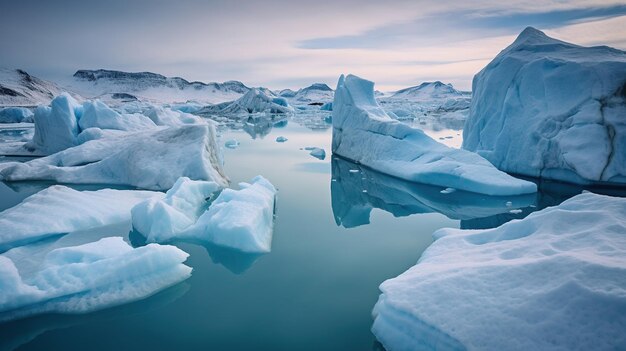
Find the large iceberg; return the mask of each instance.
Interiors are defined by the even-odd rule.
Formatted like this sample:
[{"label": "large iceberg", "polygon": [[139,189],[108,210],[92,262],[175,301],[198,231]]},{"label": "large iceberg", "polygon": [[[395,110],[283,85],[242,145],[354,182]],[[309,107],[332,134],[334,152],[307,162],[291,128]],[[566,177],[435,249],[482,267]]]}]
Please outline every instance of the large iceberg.
[{"label": "large iceberg", "polygon": [[417,265],[395,278],[388,280],[381,285],[382,293],[374,310],[373,332],[388,350],[471,349],[506,350],[614,350],[626,348],[626,252],[626,199],[585,193],[568,200],[558,206],[536,212],[521,220],[509,222],[495,229],[466,231],[455,229],[443,229],[432,234],[436,240],[422,255]]},{"label": "large iceberg", "polygon": [[257,176],[249,183],[240,183],[241,190],[226,189],[209,205],[209,196],[220,188],[216,184],[209,182],[195,182],[182,178],[167,194],[164,200],[149,200],[139,204],[132,210],[133,228],[146,237],[146,242],[167,242],[173,240],[190,240],[208,243],[237,250],[242,252],[257,253],[269,252],[271,248],[275,194],[276,190],[270,182],[261,176]]},{"label": "large iceberg", "polygon": [[338,83],[333,104],[333,134],[332,147],[333,153],[374,169],[406,180],[490,195],[515,195],[536,192],[536,184],[514,178],[498,170],[485,159],[474,153],[463,150],[453,149],[437,142],[428,136],[423,131],[391,119],[374,99],[374,83],[352,75],[346,77],[342,75]]},{"label": "large iceberg", "polygon": [[540,31],[529,27],[522,32],[516,40],[474,77],[471,111],[464,128],[463,148],[480,153],[497,167],[507,172],[583,184],[598,182],[626,184],[626,52],[604,46],[594,47],[583,47],[550,38]]},{"label": "large iceberg", "polygon": [[0,179],[7,181],[36,180],[51,180],[62,183],[89,184],[112,184],[133,186],[144,189],[163,190],[171,188],[179,177],[185,176],[197,180],[210,180],[224,186],[229,182],[223,172],[220,150],[216,143],[215,127],[211,124],[206,125],[188,125],[160,130],[151,130],[143,132],[127,133],[120,136],[92,140],[80,145],[66,149],[53,155],[23,163],[9,163],[0,165]]},{"label": "large iceberg", "polygon": [[78,124],[81,130],[85,130],[89,128],[111,129],[115,130],[132,131],[140,131],[156,127],[156,124],[149,118],[140,114],[121,114],[115,111],[99,100],[88,101],[83,104],[83,112],[78,121]]},{"label": "large iceberg", "polygon": [[47,154],[51,154],[76,145],[77,143],[77,137],[80,131],[78,123],[78,119],[82,113],[82,106],[72,97],[68,93],[64,93],[51,100],[50,107],[44,106],[39,106],[34,113],[35,131],[32,141],[26,144],[26,148],[38,150]]},{"label": "large iceberg", "polygon": [[18,107],[8,107],[6,108],[0,108],[0,123],[33,123],[33,113],[30,109],[26,108]]},{"label": "large iceberg", "polygon": [[22,317],[38,313],[52,312],[61,313],[84,313],[145,298],[163,289],[187,279],[191,273],[191,268],[183,264],[188,255],[176,247],[153,244],[137,248],[133,248],[120,237],[110,237],[82,245],[58,248],[47,253],[42,261],[38,270],[21,272],[11,258],[0,254],[0,321]]},{"label": "large iceberg", "polygon": [[131,218],[131,209],[140,202],[150,198],[160,199],[164,196],[161,192],[104,189],[95,191],[79,191],[63,186],[52,186],[29,197],[19,204],[0,213],[0,252],[16,246],[22,245],[48,237],[61,234],[127,221]]}]

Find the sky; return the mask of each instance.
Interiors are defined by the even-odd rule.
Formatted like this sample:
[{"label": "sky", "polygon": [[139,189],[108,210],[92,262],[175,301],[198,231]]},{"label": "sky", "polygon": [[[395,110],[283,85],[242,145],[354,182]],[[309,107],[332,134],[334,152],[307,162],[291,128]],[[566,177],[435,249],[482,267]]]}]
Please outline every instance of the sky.
[{"label": "sky", "polygon": [[127,71],[149,71],[169,76],[179,76],[191,81],[214,81],[239,80],[250,86],[264,86],[273,89],[298,88],[320,81],[334,87],[341,73],[352,73],[376,82],[376,89],[390,91],[428,81],[441,80],[463,90],[470,90],[472,77],[527,26],[533,26],[556,38],[585,46],[607,45],[626,50],[626,1],[500,0],[451,1],[389,0],[308,0],[223,1],[219,0],[113,0],[101,1],[79,0],[0,0],[0,67],[23,69],[38,77],[58,81],[68,80],[77,69],[109,69]]}]

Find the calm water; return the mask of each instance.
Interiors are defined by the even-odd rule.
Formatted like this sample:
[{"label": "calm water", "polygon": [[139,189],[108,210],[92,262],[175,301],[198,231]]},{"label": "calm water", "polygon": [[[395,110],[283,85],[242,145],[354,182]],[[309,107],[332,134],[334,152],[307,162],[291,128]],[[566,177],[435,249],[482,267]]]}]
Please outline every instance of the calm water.
[{"label": "calm water", "polygon": [[[246,255],[217,248],[184,243],[177,244],[190,255],[187,264],[194,268],[192,277],[185,282],[142,301],[86,315],[44,315],[0,325],[0,350],[172,350],[382,350],[370,331],[372,320],[371,311],[379,295],[378,285],[385,280],[396,276],[415,264],[423,250],[431,243],[431,233],[441,227],[481,228],[495,226],[547,205],[551,205],[581,191],[577,188],[546,186],[539,196],[500,198],[478,196],[460,192],[446,195],[440,193],[440,188],[405,183],[330,156],[331,131],[320,117],[233,124],[236,130],[223,128],[221,142],[235,138],[241,143],[238,149],[224,149],[225,168],[234,186],[261,173],[279,189],[272,252],[261,256]],[[0,209],[11,207],[27,196],[45,187],[45,183],[0,184]],[[326,160],[315,159],[302,149],[309,146],[323,147],[327,152]],[[128,235],[128,224],[92,236]],[[129,241],[139,245],[141,239],[131,234]],[[289,139],[284,143],[274,142],[278,135]],[[508,211],[522,207],[523,213],[513,214]]]}]

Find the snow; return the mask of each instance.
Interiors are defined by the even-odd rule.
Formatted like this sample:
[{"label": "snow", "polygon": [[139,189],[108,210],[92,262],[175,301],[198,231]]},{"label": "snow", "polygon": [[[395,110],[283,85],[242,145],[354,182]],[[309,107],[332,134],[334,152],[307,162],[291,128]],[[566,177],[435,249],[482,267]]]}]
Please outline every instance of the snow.
[{"label": "snow", "polygon": [[133,228],[146,237],[146,242],[167,242],[195,223],[208,206],[207,201],[211,195],[222,188],[216,183],[205,181],[194,181],[182,176],[167,193],[164,198],[152,198],[138,204],[132,208],[132,218]]},{"label": "snow", "polygon": [[384,282],[380,287],[382,293],[374,310],[375,319],[372,329],[378,340],[389,350],[458,349],[517,350],[613,350],[626,348],[626,279],[626,199],[586,193],[570,199],[560,205],[531,214],[524,219],[509,222],[495,229],[467,231],[455,229],[442,229],[433,234],[436,241],[425,251],[417,264],[399,276]]},{"label": "snow", "polygon": [[48,104],[54,96],[61,94],[62,90],[55,84],[51,82],[45,81],[33,76],[22,70],[13,70],[0,68],[0,106],[34,106],[44,104]]},{"label": "snow", "polygon": [[157,192],[103,189],[96,191],[79,191],[63,186],[52,186],[27,198],[21,203],[0,213],[0,251],[52,236],[130,220],[130,211],[136,204],[149,198],[162,198],[164,194]]},{"label": "snow", "polygon": [[375,100],[373,90],[374,83],[355,76],[340,77],[333,104],[333,134],[332,147],[333,153],[371,168],[406,180],[490,195],[516,195],[536,192],[536,184],[514,178],[498,170],[482,157],[474,153],[463,150],[453,149],[437,142],[420,130],[401,123],[390,118]]},{"label": "snow", "polygon": [[221,153],[216,143],[215,127],[211,124],[205,125],[191,125],[123,134],[117,137],[109,137],[90,141],[46,157],[22,163],[14,162],[0,165],[0,180],[9,181],[34,180],[50,180],[62,183],[87,184],[112,184],[132,186],[145,189],[158,190],[170,189],[179,177],[186,176],[192,179],[213,181],[221,185],[226,185],[228,181],[222,169]]},{"label": "snow", "polygon": [[78,119],[82,113],[82,106],[73,98],[68,93],[64,93],[51,100],[50,107],[44,106],[40,106],[36,109],[34,117],[35,127],[35,133],[32,141],[26,144],[26,149],[35,149],[46,154],[51,154],[73,146],[77,144],[77,138],[79,131]]},{"label": "snow", "polygon": [[237,100],[216,105],[207,106],[196,112],[198,115],[237,115],[257,113],[265,113],[278,114],[293,113],[294,109],[287,102],[284,98],[278,98],[268,91],[256,88],[252,88],[247,93]]},{"label": "snow", "polygon": [[8,107],[6,108],[0,108],[0,123],[32,123],[34,114],[30,109],[17,107]]},{"label": "snow", "polygon": [[88,101],[83,104],[83,112],[78,122],[80,129],[83,130],[90,128],[110,129],[128,131],[137,131],[144,130],[156,127],[156,124],[149,118],[140,114],[126,114],[122,115],[115,111],[99,100]]},{"label": "snow", "polygon": [[84,313],[142,299],[188,278],[191,273],[191,268],[183,264],[188,255],[176,247],[153,244],[138,248],[133,248],[120,237],[108,237],[98,241],[77,246],[60,248],[50,251],[45,257],[38,271],[23,276],[12,260],[4,255],[0,255],[0,284],[3,292],[0,296],[0,320],[9,320],[39,313]]},{"label": "snow", "polygon": [[474,96],[469,117],[465,125],[463,148],[480,153],[500,169],[513,173],[577,183],[607,183],[626,184],[626,125],[624,117],[626,113],[626,53],[606,46],[592,47],[583,47],[553,39],[538,30],[529,27],[522,32],[516,40],[474,77],[473,86]]},{"label": "snow", "polygon": [[207,198],[220,188],[215,183],[180,180],[174,188],[168,192],[165,199],[161,201],[147,201],[136,206],[132,211],[134,229],[146,237],[148,242],[167,242],[173,240],[194,240],[249,253],[263,253],[271,251],[274,205],[276,190],[270,182],[261,176],[256,176],[251,183],[240,183],[240,190],[224,189],[206,210]]}]

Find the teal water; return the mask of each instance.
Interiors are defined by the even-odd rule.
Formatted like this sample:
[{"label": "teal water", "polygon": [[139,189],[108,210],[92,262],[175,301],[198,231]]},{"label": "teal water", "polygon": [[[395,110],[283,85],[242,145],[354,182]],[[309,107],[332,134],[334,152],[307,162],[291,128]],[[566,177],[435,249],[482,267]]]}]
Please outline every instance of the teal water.
[{"label": "teal water", "polygon": [[[331,130],[318,118],[267,121],[230,125],[236,129],[221,128],[221,142],[235,138],[241,143],[238,149],[224,149],[225,168],[234,186],[259,174],[270,180],[278,189],[274,235],[271,254],[252,256],[218,248],[185,243],[176,244],[191,255],[186,263],[194,269],[190,279],[145,300],[85,315],[46,315],[0,324],[0,350],[359,350],[382,350],[370,330],[372,319],[371,312],[379,294],[378,286],[385,280],[396,276],[415,264],[423,251],[432,242],[431,233],[442,227],[482,228],[496,226],[514,218],[520,218],[539,208],[557,203],[581,190],[576,188],[562,191],[549,186],[539,195],[509,198],[486,197],[464,193],[440,194],[441,188],[407,183],[363,168],[330,155]],[[0,184],[0,209],[11,207],[27,196],[49,185],[45,183]],[[323,161],[313,157],[303,148],[310,146],[323,147],[328,155]],[[103,236],[122,235],[128,237],[129,227],[124,225],[112,228]],[[142,240],[132,233],[128,240],[139,246]],[[279,135],[289,139],[284,144],[274,141]],[[520,207],[523,213],[509,213]]]}]

